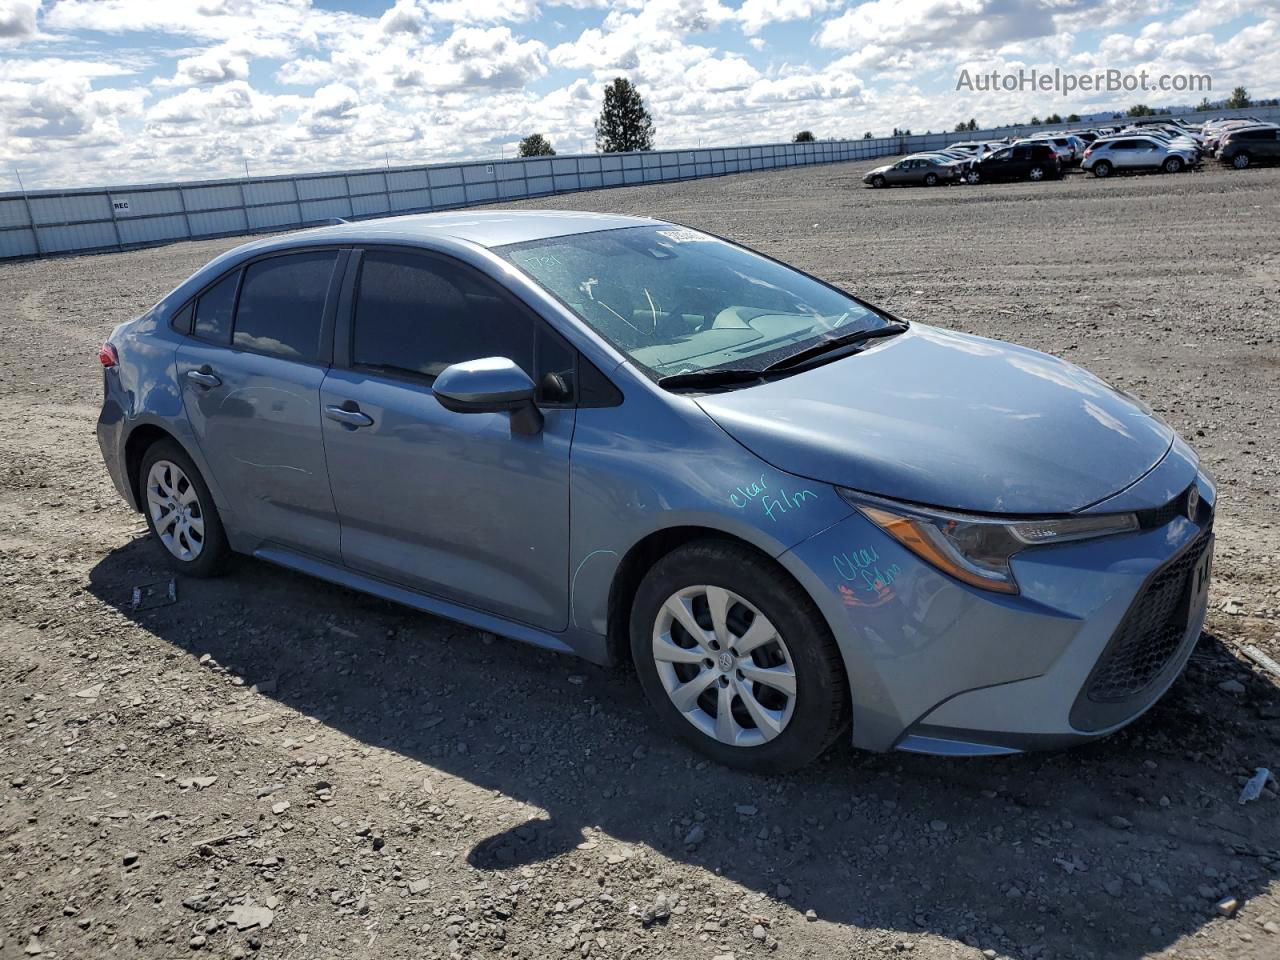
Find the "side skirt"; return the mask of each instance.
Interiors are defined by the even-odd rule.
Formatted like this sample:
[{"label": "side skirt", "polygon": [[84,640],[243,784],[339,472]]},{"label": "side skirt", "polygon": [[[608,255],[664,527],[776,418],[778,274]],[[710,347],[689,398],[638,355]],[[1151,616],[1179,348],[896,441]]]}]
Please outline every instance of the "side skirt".
[{"label": "side skirt", "polygon": [[[357,572],[345,567],[273,545],[264,545],[253,551],[253,557],[358,591],[366,593],[434,615],[560,653],[596,660],[587,638],[574,638],[583,640],[582,645],[575,648],[563,636],[547,632],[432,596],[416,592],[380,579]],[[603,637],[597,643],[603,649]]]}]

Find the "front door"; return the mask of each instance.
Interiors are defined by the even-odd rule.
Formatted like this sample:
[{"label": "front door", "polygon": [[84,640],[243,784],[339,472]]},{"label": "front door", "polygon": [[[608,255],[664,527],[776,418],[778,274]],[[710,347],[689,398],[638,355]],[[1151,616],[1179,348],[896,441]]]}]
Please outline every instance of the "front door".
[{"label": "front door", "polygon": [[331,250],[288,253],[255,261],[210,286],[196,301],[193,334],[179,348],[175,362],[186,413],[202,453],[229,506],[237,528],[260,542],[271,541],[336,561],[340,556],[338,527],[323,454],[319,390],[326,368],[323,322],[327,303],[336,295],[335,268],[341,253]]},{"label": "front door", "polygon": [[[478,270],[443,256],[388,249],[371,249],[362,256],[347,322],[339,321],[334,367],[320,390],[328,468],[342,529],[342,556],[347,566],[402,585],[549,630],[562,630],[568,622],[569,454],[576,412],[549,373],[572,372],[574,353],[531,312]],[[507,413],[454,413],[441,406],[430,390],[435,376],[455,362],[502,355],[522,366],[543,388],[544,426],[532,437],[515,432]]]}]

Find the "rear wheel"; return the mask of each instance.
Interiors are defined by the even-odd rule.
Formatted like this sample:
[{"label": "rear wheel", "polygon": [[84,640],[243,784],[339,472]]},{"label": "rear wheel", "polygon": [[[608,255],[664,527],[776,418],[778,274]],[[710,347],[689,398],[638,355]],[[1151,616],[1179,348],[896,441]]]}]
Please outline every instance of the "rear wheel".
[{"label": "rear wheel", "polygon": [[832,743],[843,727],[848,696],[842,662],[831,632],[807,593],[767,560],[741,545],[709,540],[683,546],[656,563],[639,586],[629,623],[632,655],[643,690],[664,729],[724,765],[763,774],[794,770],[812,761]]},{"label": "rear wheel", "polygon": [[1232,159],[1232,164],[1235,169],[1240,170],[1245,169],[1251,164],[1251,158],[1247,152],[1239,152]]},{"label": "rear wheel", "polygon": [[1112,172],[1112,165],[1107,161],[1097,161],[1094,165],[1092,169],[1095,177],[1102,178],[1108,177]]},{"label": "rear wheel", "polygon": [[937,175],[933,173],[927,173],[924,179],[924,184],[931,187],[938,185],[939,179]]},{"label": "rear wheel", "polygon": [[1030,180],[1035,181],[1040,181],[1044,179],[1045,175],[1045,171],[1043,167],[1037,165],[1030,168],[1028,175]]},{"label": "rear wheel", "polygon": [[1167,173],[1174,174],[1180,172],[1183,168],[1183,161],[1178,156],[1172,156],[1165,159],[1162,169]]},{"label": "rear wheel", "polygon": [[164,549],[169,564],[180,573],[195,577],[214,576],[224,571],[231,554],[224,530],[209,490],[194,463],[178,444],[170,440],[162,440],[148,448],[141,461],[139,475],[142,505],[150,531]]}]

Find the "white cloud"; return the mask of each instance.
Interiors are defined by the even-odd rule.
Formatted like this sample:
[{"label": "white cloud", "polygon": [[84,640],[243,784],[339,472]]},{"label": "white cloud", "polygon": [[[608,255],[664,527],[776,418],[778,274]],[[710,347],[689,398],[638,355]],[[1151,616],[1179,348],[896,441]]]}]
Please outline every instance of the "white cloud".
[{"label": "white cloud", "polygon": [[40,0],[0,0],[0,40],[20,40],[36,36],[37,31],[37,13],[41,5]]},{"label": "white cloud", "polygon": [[843,0],[744,0],[737,14],[745,34],[752,35],[771,24],[798,20],[809,20],[838,6]]},{"label": "white cloud", "polygon": [[210,85],[235,80],[246,80],[249,75],[248,59],[223,50],[208,52],[179,60],[174,78],[171,83],[184,86],[193,85]]}]

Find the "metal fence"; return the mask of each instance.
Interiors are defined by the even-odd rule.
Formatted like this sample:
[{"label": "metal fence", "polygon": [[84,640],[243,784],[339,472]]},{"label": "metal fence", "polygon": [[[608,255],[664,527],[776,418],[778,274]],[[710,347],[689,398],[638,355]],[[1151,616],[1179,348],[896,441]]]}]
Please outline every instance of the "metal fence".
[{"label": "metal fence", "polygon": [[[0,259],[119,250],[186,240],[286,230],[326,222],[449,209],[607,187],[693,179],[750,171],[868,159],[939,148],[958,139],[988,139],[1024,135],[1050,127],[1017,126],[978,131],[867,139],[485,161],[298,175],[0,194]],[[1257,117],[1280,117],[1280,107],[1248,111]]]}]

